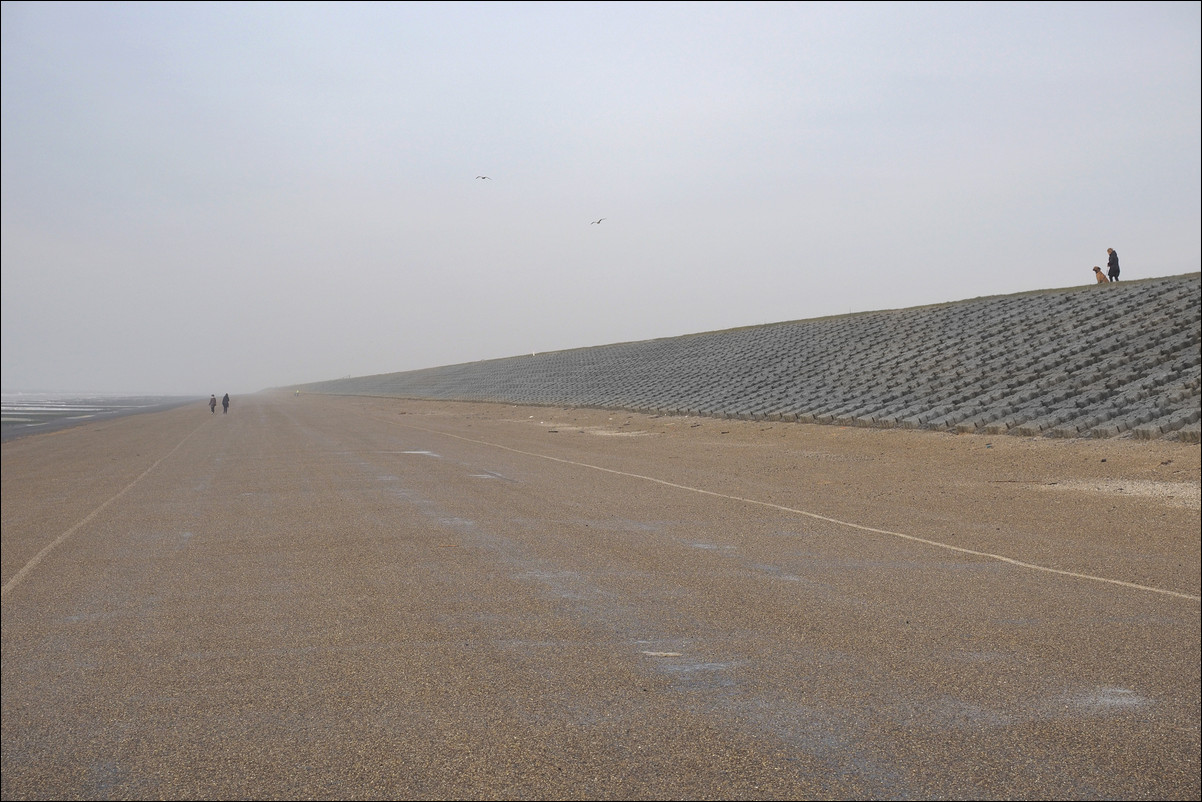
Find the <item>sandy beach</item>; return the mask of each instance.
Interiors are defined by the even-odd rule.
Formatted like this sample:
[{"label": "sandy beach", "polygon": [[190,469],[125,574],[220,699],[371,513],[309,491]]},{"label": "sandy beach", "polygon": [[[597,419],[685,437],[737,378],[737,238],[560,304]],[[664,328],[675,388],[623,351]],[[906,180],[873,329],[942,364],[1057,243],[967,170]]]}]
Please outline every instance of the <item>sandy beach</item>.
[{"label": "sandy beach", "polygon": [[1198,798],[1199,787],[1200,448],[1171,441],[1032,439],[569,409],[266,393],[239,399],[228,416],[190,407],[109,420],[3,444],[3,798],[38,798]]}]

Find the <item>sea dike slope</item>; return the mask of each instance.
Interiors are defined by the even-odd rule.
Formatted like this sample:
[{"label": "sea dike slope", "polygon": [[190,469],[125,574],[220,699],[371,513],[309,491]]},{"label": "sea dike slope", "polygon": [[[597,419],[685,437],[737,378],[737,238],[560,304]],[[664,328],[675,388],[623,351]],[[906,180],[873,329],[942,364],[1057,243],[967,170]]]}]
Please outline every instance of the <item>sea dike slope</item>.
[{"label": "sea dike slope", "polygon": [[777,420],[1024,436],[1172,438],[1199,443],[1202,390],[1202,273],[993,297],[904,309],[869,312],[474,362],[426,369],[321,382],[298,386],[303,392],[623,409],[651,413]]}]

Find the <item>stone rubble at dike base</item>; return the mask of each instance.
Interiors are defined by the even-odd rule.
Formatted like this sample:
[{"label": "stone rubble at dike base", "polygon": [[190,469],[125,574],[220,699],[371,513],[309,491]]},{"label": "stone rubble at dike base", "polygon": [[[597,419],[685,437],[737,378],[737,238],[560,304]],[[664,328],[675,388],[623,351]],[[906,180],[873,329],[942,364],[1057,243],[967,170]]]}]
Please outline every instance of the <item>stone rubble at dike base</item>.
[{"label": "stone rubble at dike base", "polygon": [[1200,441],[1202,274],[1195,274],[975,299],[932,306],[862,313],[530,355],[301,385],[303,392],[630,410],[645,413],[809,422],[1022,436],[1171,438],[1196,443]]}]

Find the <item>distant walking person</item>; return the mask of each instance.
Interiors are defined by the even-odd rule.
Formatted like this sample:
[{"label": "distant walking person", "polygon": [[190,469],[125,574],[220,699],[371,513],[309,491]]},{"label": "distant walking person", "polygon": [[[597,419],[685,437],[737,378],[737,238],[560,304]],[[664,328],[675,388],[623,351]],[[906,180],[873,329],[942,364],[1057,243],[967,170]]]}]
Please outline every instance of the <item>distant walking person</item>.
[{"label": "distant walking person", "polygon": [[1107,248],[1109,256],[1108,261],[1108,275],[1110,281],[1118,281],[1120,272],[1118,256],[1117,255],[1113,248]]},{"label": "distant walking person", "polygon": [[1094,266],[1093,271],[1095,272],[1096,282],[1100,284],[1109,283],[1107,276],[1102,272],[1100,266]]},{"label": "distant walking person", "polygon": [[223,397],[222,402],[223,414],[227,413],[230,403],[230,398],[227,392]]},{"label": "distant walking person", "polygon": [[211,413],[215,413],[215,409],[217,404],[217,399],[216,401],[215,395],[211,395],[209,403]]}]

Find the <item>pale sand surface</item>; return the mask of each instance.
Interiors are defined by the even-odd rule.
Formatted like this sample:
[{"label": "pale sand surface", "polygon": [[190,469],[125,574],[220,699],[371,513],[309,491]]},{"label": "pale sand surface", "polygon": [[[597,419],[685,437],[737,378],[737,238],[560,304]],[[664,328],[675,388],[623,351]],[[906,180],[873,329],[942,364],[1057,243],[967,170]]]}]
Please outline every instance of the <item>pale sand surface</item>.
[{"label": "pale sand surface", "polygon": [[646,415],[593,410],[266,394],[239,399],[228,417],[188,408],[123,418],[3,444],[3,798],[1199,798],[1200,447],[1166,441],[1068,441]]}]

